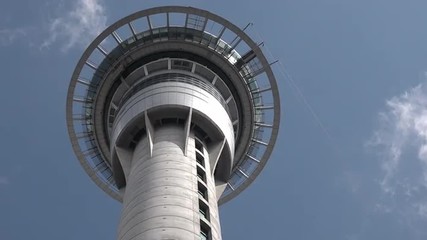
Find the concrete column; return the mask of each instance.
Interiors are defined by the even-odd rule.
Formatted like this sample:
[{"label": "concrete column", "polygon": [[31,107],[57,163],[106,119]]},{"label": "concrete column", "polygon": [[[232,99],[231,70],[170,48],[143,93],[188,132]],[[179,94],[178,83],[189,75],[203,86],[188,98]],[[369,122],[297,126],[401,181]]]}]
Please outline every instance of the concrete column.
[{"label": "concrete column", "polygon": [[[221,239],[220,233],[217,201],[214,180],[209,169],[206,165],[204,167],[197,163],[195,145],[193,134],[190,134],[190,138],[187,142],[187,154],[184,154],[184,127],[179,125],[164,125],[154,130],[152,155],[150,158],[150,148],[146,137],[141,139],[134,150],[131,162],[131,169],[127,179],[123,202],[123,207],[118,236],[118,240],[146,240],[167,239],[200,240],[201,230],[208,231],[210,239],[217,240]],[[200,183],[207,188],[207,199],[203,199],[199,193]],[[204,208],[205,203],[208,207],[208,217],[204,217],[200,212],[200,208]],[[205,179],[203,184],[197,174],[205,172]],[[208,158],[204,163],[209,164]]]}]

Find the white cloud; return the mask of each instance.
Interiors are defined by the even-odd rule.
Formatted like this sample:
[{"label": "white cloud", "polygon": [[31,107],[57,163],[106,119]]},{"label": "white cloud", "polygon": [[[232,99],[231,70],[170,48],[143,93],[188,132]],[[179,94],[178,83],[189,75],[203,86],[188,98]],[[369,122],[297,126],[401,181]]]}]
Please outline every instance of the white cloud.
[{"label": "white cloud", "polygon": [[374,132],[373,137],[369,142],[369,145],[379,148],[381,155],[380,162],[383,175],[379,178],[379,184],[384,195],[381,198],[381,203],[377,204],[376,209],[382,212],[387,213],[395,211],[401,215],[411,218],[417,216],[427,220],[427,83],[422,83],[415,87],[408,90],[402,94],[394,97],[386,101],[386,109],[379,113],[379,128]]},{"label": "white cloud", "polygon": [[416,210],[418,215],[423,218],[427,219],[427,203],[418,203],[414,204],[414,206]]},{"label": "white cloud", "polygon": [[20,38],[22,38],[26,36],[27,35],[27,31],[22,28],[17,28],[15,29],[0,29],[0,46],[8,46],[12,44]]},{"label": "white cloud", "polygon": [[105,29],[107,20],[104,7],[101,4],[103,0],[79,0],[74,3],[72,10],[55,18],[51,19],[49,26],[49,37],[45,40],[41,46],[43,48],[47,48],[55,43],[59,43],[61,46],[61,50],[65,52],[71,48],[77,46],[85,46],[95,38],[101,31]]},{"label": "white cloud", "polygon": [[[414,178],[414,176],[403,176],[399,174],[399,166],[410,161],[416,161],[416,164],[421,166],[421,170],[417,184],[422,184],[427,186],[427,84],[421,84],[399,95],[386,101],[386,110],[379,114],[380,127],[375,133],[369,144],[373,146],[380,147],[383,151],[384,155],[381,160],[381,165],[384,175],[380,181],[381,186],[384,191],[393,194],[396,188],[394,183],[399,182],[397,178],[406,177]],[[406,154],[415,147],[417,157],[413,157],[409,156],[405,158],[402,156]]]}]

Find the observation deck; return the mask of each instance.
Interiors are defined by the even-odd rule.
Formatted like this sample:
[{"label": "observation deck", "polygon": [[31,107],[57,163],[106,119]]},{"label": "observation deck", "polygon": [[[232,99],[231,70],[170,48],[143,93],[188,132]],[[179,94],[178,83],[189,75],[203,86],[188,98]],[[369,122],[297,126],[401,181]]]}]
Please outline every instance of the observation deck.
[{"label": "observation deck", "polygon": [[[197,96],[203,99],[205,92],[224,109],[224,116],[215,116],[211,110],[195,107],[194,111],[182,108],[187,104],[184,99],[177,109],[156,111],[156,104],[153,99],[151,117],[155,126],[174,122],[194,128],[198,139],[209,147],[217,138],[214,128],[222,129],[224,143],[220,149],[227,152],[223,157],[229,160],[218,162],[221,172],[217,175],[223,182],[222,195],[218,196],[218,204],[222,204],[236,196],[253,182],[265,165],[270,156],[276,140],[280,121],[280,101],[276,81],[270,65],[262,51],[259,44],[253,41],[245,32],[225,19],[207,11],[189,7],[170,6],[149,9],[138,12],[122,19],[110,26],[95,39],[84,52],[73,73],[67,96],[67,126],[73,149],[85,171],[99,187],[116,200],[123,201],[123,190],[126,186],[125,167],[120,165],[114,156],[116,143],[134,149],[143,135],[149,134],[149,129],[131,125],[121,128],[122,119],[126,117],[139,95],[154,94],[158,85],[174,89],[189,85],[197,87],[204,93]],[[205,121],[203,116],[208,115],[219,120]],[[225,116],[230,121],[231,126],[222,120]],[[149,118],[145,112],[145,123]],[[163,104],[159,99],[159,106]]]}]

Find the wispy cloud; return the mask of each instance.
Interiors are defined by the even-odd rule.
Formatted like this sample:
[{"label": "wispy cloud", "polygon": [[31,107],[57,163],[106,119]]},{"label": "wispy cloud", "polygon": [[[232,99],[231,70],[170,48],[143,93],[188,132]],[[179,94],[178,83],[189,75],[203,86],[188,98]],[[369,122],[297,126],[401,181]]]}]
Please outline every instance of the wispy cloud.
[{"label": "wispy cloud", "polygon": [[[422,168],[422,175],[419,183],[427,186],[427,84],[421,84],[399,95],[386,101],[386,110],[379,113],[379,118],[380,126],[369,143],[373,146],[378,146],[384,150],[384,155],[382,159],[381,167],[384,172],[384,176],[380,182],[383,190],[393,194],[394,187],[390,184],[396,176],[399,170],[399,166],[404,158],[402,157],[406,150],[415,148],[417,152],[417,159]],[[407,157],[404,161],[412,161],[413,157]]]},{"label": "wispy cloud", "polygon": [[20,38],[24,37],[27,35],[27,31],[25,29],[21,28],[16,28],[14,29],[0,29],[0,46],[8,46],[12,44]]},{"label": "wispy cloud", "polygon": [[390,212],[397,208],[403,214],[415,214],[423,218],[427,219],[427,83],[423,83],[406,91],[400,95],[387,100],[385,110],[379,113],[379,127],[374,133],[372,138],[367,145],[380,149],[380,162],[383,175],[379,179],[379,183],[382,190],[389,198],[383,197],[386,200],[379,204],[377,210],[384,212]]},{"label": "wispy cloud", "polygon": [[353,194],[358,194],[362,185],[363,185],[362,177],[360,174],[350,171],[345,171],[335,179],[335,184],[338,186],[344,187],[345,189]]},{"label": "wispy cloud", "polygon": [[102,0],[79,0],[74,3],[71,11],[59,15],[59,16],[52,19],[49,24],[49,36],[41,45],[42,48],[47,48],[57,42],[61,47],[61,50],[65,52],[71,48],[77,46],[85,46],[97,36],[106,26],[107,19],[104,6],[102,4]]},{"label": "wispy cloud", "polygon": [[0,176],[0,186],[3,185],[7,185],[11,182],[9,182],[9,178],[5,176]]}]

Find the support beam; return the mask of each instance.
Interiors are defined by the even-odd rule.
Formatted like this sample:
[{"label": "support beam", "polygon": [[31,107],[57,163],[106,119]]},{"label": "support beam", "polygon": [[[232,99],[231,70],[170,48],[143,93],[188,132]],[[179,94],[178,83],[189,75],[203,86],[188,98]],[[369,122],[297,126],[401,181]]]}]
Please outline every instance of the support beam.
[{"label": "support beam", "polygon": [[144,65],[143,68],[145,76],[149,75],[148,74],[148,71],[146,65]]},{"label": "support beam", "polygon": [[201,30],[203,31],[201,32],[204,32],[206,28],[208,20],[205,16],[204,20],[205,19]]},{"label": "support beam", "polygon": [[252,141],[260,144],[265,146],[269,146],[267,145],[269,144],[256,139],[252,139]]},{"label": "support beam", "polygon": [[257,163],[261,163],[259,162],[261,161],[252,156],[248,154],[246,154],[247,157]]},{"label": "support beam", "polygon": [[137,37],[135,29],[131,21],[130,23],[129,21],[128,25],[130,29],[135,40],[136,42],[137,38]]},{"label": "support beam", "polygon": [[100,45],[98,45],[97,48],[104,56],[108,56],[108,52]]},{"label": "support beam", "polygon": [[98,71],[98,66],[94,63],[88,60],[87,60],[85,64],[91,68],[96,71],[97,69]]},{"label": "support beam", "polygon": [[188,23],[189,15],[190,14],[186,13],[185,23],[185,27],[188,28]]},{"label": "support beam", "polygon": [[[124,148],[116,146],[115,149],[117,156],[118,159],[115,159],[114,154],[112,158],[113,163],[113,167],[119,167],[118,164],[120,164],[120,168],[121,166],[123,172],[123,176],[120,177],[122,177],[127,181],[126,177],[129,176],[131,168],[132,162],[132,157],[133,153],[131,150]],[[113,171],[116,172],[121,172],[119,171]]]},{"label": "support beam", "polygon": [[111,107],[115,109],[116,111],[118,108],[118,106],[113,102],[111,102]]},{"label": "support beam", "polygon": [[112,34],[113,38],[114,38],[118,45],[122,45],[121,44],[123,41],[116,31],[113,31]]},{"label": "support beam", "polygon": [[239,166],[238,170],[245,178],[249,178],[249,177]]},{"label": "support beam", "polygon": [[218,36],[217,37],[216,41],[215,42],[215,50],[217,50],[218,44],[221,39],[221,38],[224,33],[226,29],[226,28],[227,27],[223,26]]},{"label": "support beam", "polygon": [[151,158],[153,151],[153,143],[154,133],[154,129],[148,116],[147,111],[144,112],[145,116],[145,120],[146,130],[148,138],[148,145],[150,156]]},{"label": "support beam", "polygon": [[212,144],[212,148],[211,146],[209,150],[209,155],[211,170],[211,172],[214,172],[217,165],[222,152],[226,143],[226,139],[225,138],[223,140]]},{"label": "support beam", "polygon": [[123,85],[128,89],[130,88],[129,84],[127,83],[123,77],[124,76],[120,76],[120,79]]},{"label": "support beam", "polygon": [[[167,26],[169,29],[170,25],[170,18],[169,14],[170,16],[169,12],[166,13],[167,17]],[[169,32],[169,31],[168,30],[168,32]]]},{"label": "support beam", "polygon": [[75,102],[88,103],[92,103],[92,100],[86,99],[87,98],[82,98],[74,97],[73,100]]},{"label": "support beam", "polygon": [[273,126],[274,125],[268,124],[263,123],[255,122],[255,126],[263,127],[272,128]]},{"label": "support beam", "polygon": [[213,78],[212,85],[216,86],[215,85],[218,78],[215,74],[214,80]]},{"label": "support beam", "polygon": [[255,109],[261,110],[274,109],[274,106],[267,106],[263,105],[261,106],[255,106]]},{"label": "support beam", "polygon": [[256,94],[268,91],[270,91],[273,89],[270,87],[266,87],[268,88],[257,89],[250,91],[254,94]]},{"label": "support beam", "polygon": [[190,131],[192,119],[192,108],[189,108],[189,111],[188,116],[186,120],[184,131],[184,138],[185,136],[184,143],[184,155],[187,156],[188,142]]},{"label": "support beam", "polygon": [[77,80],[77,82],[87,86],[90,86],[90,84],[89,80],[79,77]]},{"label": "support beam", "polygon": [[148,14],[147,17],[146,17],[148,25],[151,35],[153,35],[153,27],[151,23],[150,17]]}]

